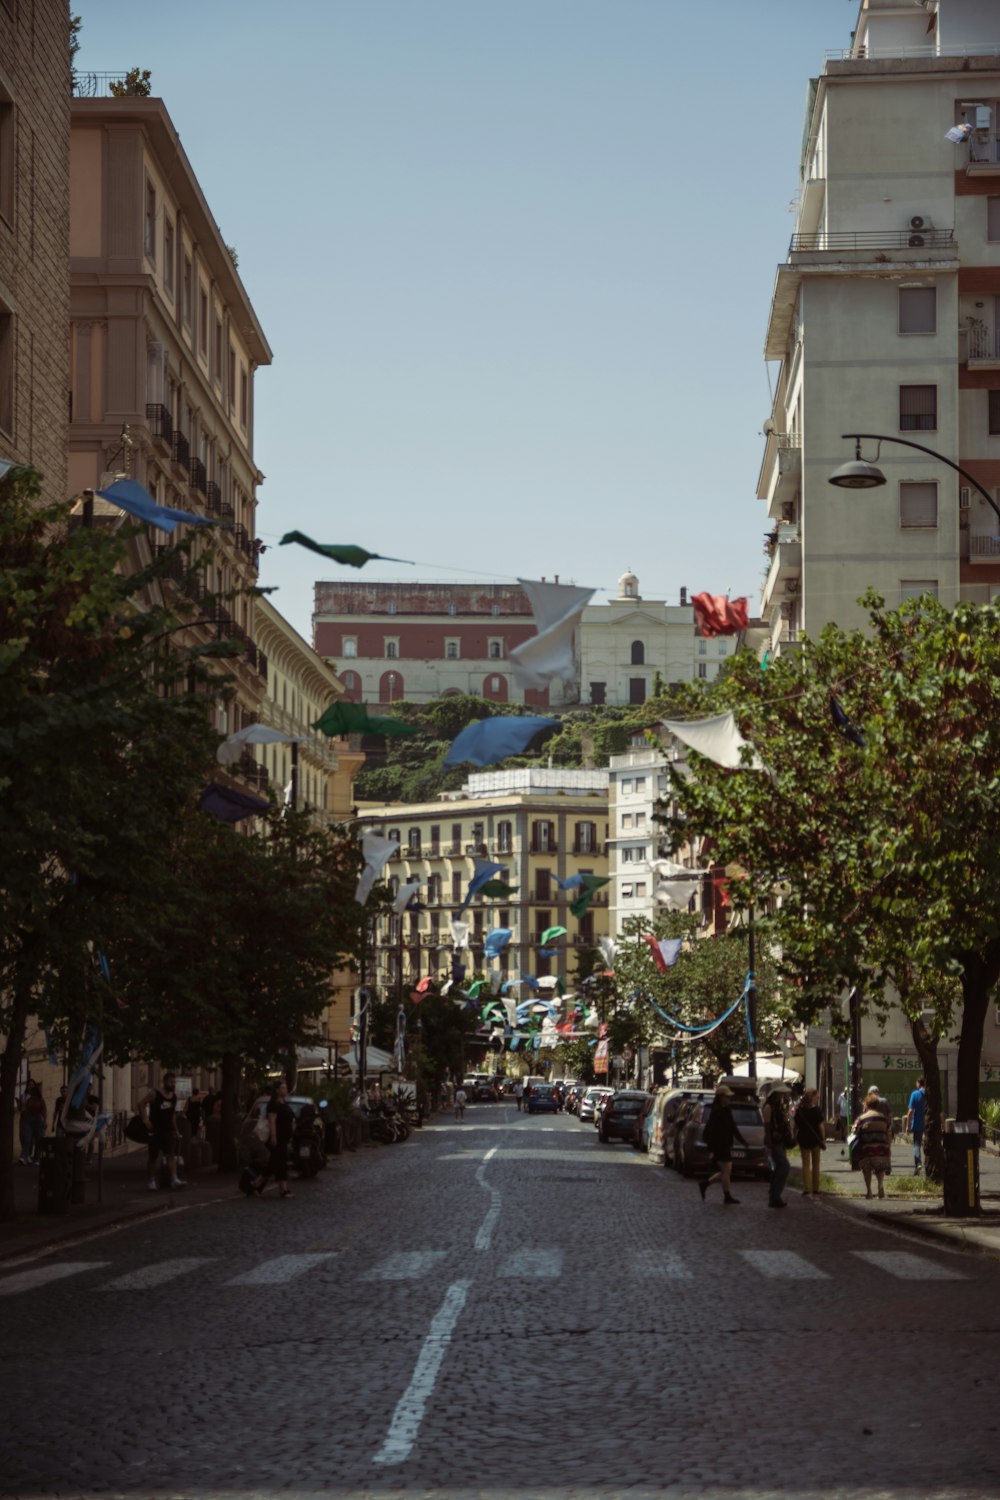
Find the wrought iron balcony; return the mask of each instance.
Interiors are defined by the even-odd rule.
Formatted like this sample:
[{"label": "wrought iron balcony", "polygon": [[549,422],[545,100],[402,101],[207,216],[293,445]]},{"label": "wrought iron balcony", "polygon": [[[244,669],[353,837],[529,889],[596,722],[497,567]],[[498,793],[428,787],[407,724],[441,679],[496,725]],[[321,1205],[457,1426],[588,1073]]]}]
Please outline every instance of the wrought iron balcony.
[{"label": "wrought iron balcony", "polygon": [[208,481],[205,491],[207,509],[214,514],[219,514],[221,511],[222,497],[220,486],[214,481]]},{"label": "wrought iron balcony", "polygon": [[165,405],[157,403],[146,403],[146,416],[150,431],[154,439],[164,442],[168,447],[172,444],[173,430],[172,422],[169,410]]},{"label": "wrought iron balcony", "polygon": [[954,247],[954,230],[914,226],[901,230],[821,231],[807,233],[797,233],[792,236],[789,248],[789,255],[813,252],[821,253],[874,252],[893,250],[945,249]]},{"label": "wrought iron balcony", "polygon": [[198,457],[190,460],[189,473],[191,485],[204,494],[206,490],[207,480],[204,463]]},{"label": "wrought iron balcony", "polygon": [[172,433],[171,457],[173,462],[188,471],[190,462],[189,443],[187,437],[178,429]]}]

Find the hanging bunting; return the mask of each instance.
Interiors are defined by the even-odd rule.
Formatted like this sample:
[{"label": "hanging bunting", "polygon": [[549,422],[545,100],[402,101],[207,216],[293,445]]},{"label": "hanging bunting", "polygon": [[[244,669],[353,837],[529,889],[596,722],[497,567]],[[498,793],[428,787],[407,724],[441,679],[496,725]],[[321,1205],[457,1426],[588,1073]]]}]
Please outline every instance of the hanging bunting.
[{"label": "hanging bunting", "polygon": [[284,733],[263,724],[257,723],[245,727],[226,738],[217,748],[216,759],[220,765],[231,765],[239,761],[245,748],[251,745],[275,743],[302,743],[304,737]]},{"label": "hanging bunting", "polygon": [[682,938],[668,939],[658,939],[651,934],[641,934],[641,940],[649,945],[657,969],[662,973],[666,973],[676,962],[682,946]]},{"label": "hanging bunting", "polygon": [[730,601],[725,595],[712,596],[706,592],[691,597],[697,628],[703,637],[725,636],[737,634],[748,628],[748,601],[745,596]]},{"label": "hanging bunting", "polygon": [[474,721],[464,727],[451,744],[444,761],[446,767],[469,763],[480,767],[495,764],[511,756],[521,754],[542,731],[559,727],[559,719],[535,716],[501,715]]},{"label": "hanging bunting", "polygon": [[365,832],[361,838],[361,848],[364,861],[364,866],[355,891],[355,901],[362,905],[366,903],[373,887],[385,863],[398,847],[397,841],[384,838],[374,832]]},{"label": "hanging bunting", "polygon": [[344,565],[360,568],[369,560],[382,560],[414,566],[414,562],[369,552],[363,548],[352,544],[323,544],[317,543],[300,531],[291,531],[282,536],[278,545],[285,545],[295,543]]},{"label": "hanging bunting", "polygon": [[223,524],[220,521],[183,510],[159,505],[151,494],[137,481],[125,478],[95,493],[102,499],[109,502],[141,521],[167,534],[172,533],[180,523],[199,526]]},{"label": "hanging bunting", "polygon": [[553,678],[566,680],[573,677],[575,668],[574,651],[574,633],[594,590],[544,582],[520,579],[519,583],[529,598],[538,634],[508,651],[508,659],[515,679],[522,688],[544,689]]},{"label": "hanging bunting", "polygon": [[[715,763],[728,769],[768,771],[756,750],[740,734],[731,711],[720,715],[694,721],[662,720],[664,727],[693,750]],[[751,751],[750,759],[745,762],[740,753],[745,747]]]},{"label": "hanging bunting", "polygon": [[330,737],[340,737],[351,734],[366,734],[380,736],[411,736],[419,733],[419,728],[389,716],[369,715],[367,705],[339,699],[329,706],[318,720],[311,726]]}]

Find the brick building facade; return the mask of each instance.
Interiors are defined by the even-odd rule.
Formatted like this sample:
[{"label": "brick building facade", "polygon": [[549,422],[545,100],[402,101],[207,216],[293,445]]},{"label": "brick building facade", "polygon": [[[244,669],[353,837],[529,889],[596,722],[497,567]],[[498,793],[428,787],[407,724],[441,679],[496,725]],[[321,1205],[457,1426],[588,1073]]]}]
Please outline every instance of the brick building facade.
[{"label": "brick building facade", "polygon": [[[481,696],[496,702],[523,702],[540,708],[563,701],[558,682],[546,690],[520,689],[507,662],[510,650],[536,633],[527,597],[517,585],[477,583],[455,584],[358,581],[316,583],[313,621],[315,650],[334,665],[352,700],[386,704],[403,700],[422,702],[457,693]],[[575,701],[576,689],[567,684],[565,699]]]},{"label": "brick building facade", "polygon": [[46,501],[63,500],[67,494],[67,429],[69,286],[69,151],[70,73],[68,15],[65,0],[35,0],[30,4],[13,4],[0,2],[0,458],[33,465],[43,474],[43,496]]}]

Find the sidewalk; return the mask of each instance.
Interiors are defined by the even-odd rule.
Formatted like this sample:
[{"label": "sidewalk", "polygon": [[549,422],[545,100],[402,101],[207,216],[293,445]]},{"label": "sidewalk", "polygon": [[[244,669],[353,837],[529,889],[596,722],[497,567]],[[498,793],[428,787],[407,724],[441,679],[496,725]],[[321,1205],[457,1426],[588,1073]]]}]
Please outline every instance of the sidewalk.
[{"label": "sidewalk", "polygon": [[[864,1178],[860,1171],[852,1172],[846,1152],[839,1143],[830,1142],[821,1159],[821,1173],[833,1180],[833,1191],[824,1194],[822,1202],[838,1211],[862,1218],[873,1217],[903,1231],[961,1248],[1000,1256],[1000,1157],[981,1150],[979,1157],[981,1214],[978,1218],[944,1218],[942,1194],[936,1188],[933,1196],[913,1196],[887,1188],[885,1200],[866,1200]],[[895,1144],[892,1151],[892,1175],[909,1181],[924,1181],[914,1177],[912,1147],[903,1140]],[[796,1152],[791,1152],[792,1171],[789,1181],[789,1191],[797,1192],[801,1179]]]},{"label": "sidewalk", "polygon": [[186,1189],[151,1191],[148,1187],[147,1152],[142,1148],[103,1160],[102,1202],[98,1202],[98,1165],[95,1153],[86,1168],[86,1202],[70,1205],[65,1213],[41,1214],[37,1213],[39,1168],[15,1165],[15,1195],[18,1218],[12,1223],[0,1224],[0,1262],[32,1255],[138,1218],[237,1197],[235,1173],[221,1175],[214,1167],[190,1177]]}]

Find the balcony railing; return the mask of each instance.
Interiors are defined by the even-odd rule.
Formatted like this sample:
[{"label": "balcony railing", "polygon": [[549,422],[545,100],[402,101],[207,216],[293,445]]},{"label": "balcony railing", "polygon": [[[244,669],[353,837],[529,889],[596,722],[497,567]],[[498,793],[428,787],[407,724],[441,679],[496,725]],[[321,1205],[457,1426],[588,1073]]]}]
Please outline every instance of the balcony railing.
[{"label": "balcony railing", "polygon": [[464,846],[460,843],[451,843],[444,846],[443,853],[449,857],[454,857],[462,855]]},{"label": "balcony railing", "polygon": [[968,165],[972,167],[989,165],[1000,166],[1000,136],[983,132],[976,132],[969,140],[969,156]]},{"label": "balcony railing", "polygon": [[1000,342],[996,328],[984,320],[977,318],[969,321],[967,331],[967,359],[970,364],[977,362],[984,363],[992,363],[1000,360]]},{"label": "balcony railing", "polygon": [[205,489],[206,505],[207,509],[214,514],[221,514],[222,494],[219,485],[214,481],[208,481]]},{"label": "balcony railing", "polygon": [[207,480],[204,462],[197,458],[192,458],[189,465],[190,484],[204,494],[206,490]]},{"label": "balcony railing", "polygon": [[236,768],[238,775],[246,782],[262,791],[267,789],[269,781],[269,775],[266,766],[256,762],[251,755],[246,754],[240,758]]},{"label": "balcony railing", "polygon": [[547,843],[531,841],[529,852],[533,854],[546,854],[558,852],[558,845],[554,840]]},{"label": "balcony railing", "polygon": [[902,230],[826,231],[793,234],[789,248],[789,254],[808,252],[827,252],[874,251],[900,249],[944,248],[954,245],[954,231],[950,229],[922,228],[911,227]]},{"label": "balcony railing", "polygon": [[982,561],[994,561],[1000,558],[1000,535],[989,533],[983,533],[971,532],[970,537],[970,559]]},{"label": "balcony railing", "polygon": [[186,470],[189,468],[190,459],[188,438],[179,430],[175,430],[172,436],[171,457],[173,462]]},{"label": "balcony railing", "polygon": [[165,442],[168,446],[172,444],[173,431],[172,422],[169,410],[166,406],[158,403],[146,403],[146,416],[153,438]]}]

